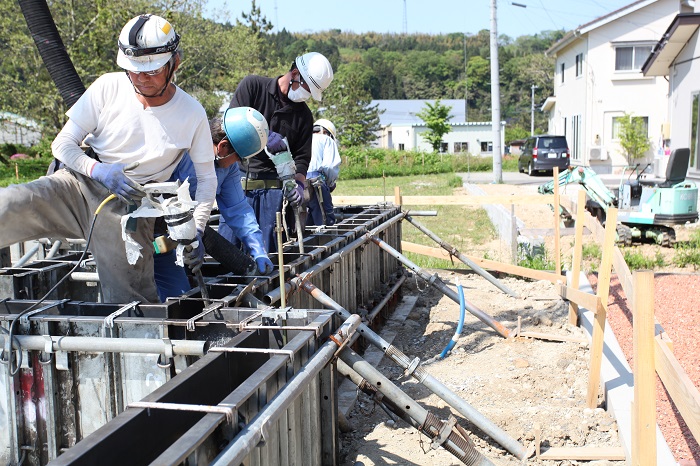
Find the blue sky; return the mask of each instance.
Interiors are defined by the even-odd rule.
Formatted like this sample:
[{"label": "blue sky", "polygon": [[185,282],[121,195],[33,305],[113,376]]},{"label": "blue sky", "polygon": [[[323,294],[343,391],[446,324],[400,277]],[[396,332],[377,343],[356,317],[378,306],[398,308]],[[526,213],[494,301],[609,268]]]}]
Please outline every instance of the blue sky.
[{"label": "blue sky", "polygon": [[[404,32],[404,0],[328,0],[315,2],[287,0],[257,0],[257,4],[269,21],[279,29],[285,28],[292,32],[311,32],[332,29],[338,29],[360,33],[369,31],[399,33]],[[564,29],[568,31],[591,20],[629,4],[633,0],[513,0],[527,8],[514,6],[512,1],[498,0],[497,6],[498,32],[514,38],[523,35],[530,35],[546,30]],[[406,0],[406,29],[408,33],[428,33],[433,34],[457,32],[477,33],[480,29],[490,29],[490,10],[491,0]],[[251,0],[205,0],[204,9],[207,18],[235,21],[243,12],[250,12]],[[228,11],[228,17],[221,12]]]}]

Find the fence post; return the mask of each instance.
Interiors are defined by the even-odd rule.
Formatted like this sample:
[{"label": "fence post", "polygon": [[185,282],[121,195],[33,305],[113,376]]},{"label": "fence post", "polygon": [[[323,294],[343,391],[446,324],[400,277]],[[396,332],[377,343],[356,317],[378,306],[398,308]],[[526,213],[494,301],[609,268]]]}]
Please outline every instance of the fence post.
[{"label": "fence post", "polygon": [[633,466],[642,465],[655,466],[657,457],[656,444],[656,390],[654,327],[654,275],[653,271],[634,271],[634,292],[635,296],[633,313],[634,385],[634,400],[632,408],[632,462]]},{"label": "fence post", "polygon": [[593,323],[588,385],[587,400],[587,407],[594,409],[597,405],[597,400],[600,381],[600,373],[604,341],[604,335],[611,274],[612,270],[612,259],[615,247],[617,218],[618,210],[614,208],[610,208],[607,214],[601,264],[598,275],[597,294],[599,298],[599,305],[595,312],[595,318]]},{"label": "fence post", "polygon": [[554,243],[555,265],[555,275],[561,275],[561,248],[560,241],[561,243],[560,220],[560,207],[559,184],[558,180],[559,176],[559,171],[558,167],[554,167],[553,169],[554,201]]},{"label": "fence post", "polygon": [[[585,191],[581,189],[578,194],[577,203],[577,208],[575,224],[575,239],[572,263],[571,282],[571,287],[576,290],[579,290],[582,259],[582,250],[583,232],[585,221],[585,209],[586,195]],[[571,325],[578,326],[578,305],[570,300],[569,307],[569,322]]]}]

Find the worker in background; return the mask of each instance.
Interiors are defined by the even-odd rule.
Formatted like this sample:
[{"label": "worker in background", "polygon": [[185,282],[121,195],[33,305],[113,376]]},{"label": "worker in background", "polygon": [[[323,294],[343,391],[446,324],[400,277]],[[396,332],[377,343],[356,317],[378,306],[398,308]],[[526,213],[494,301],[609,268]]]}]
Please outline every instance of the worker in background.
[{"label": "worker in background", "polygon": [[[153,272],[153,219],[139,218],[131,235],[143,248],[141,258],[132,266],[127,261],[120,219],[144,195],[142,184],[167,181],[186,150],[190,153],[198,183],[196,198],[199,203],[194,213],[198,231],[204,231],[216,193],[216,176],[206,113],[199,103],[173,83],[172,79],[181,61],[180,37],[168,21],[156,15],[141,15],[129,21],[119,34],[117,63],[125,72],[108,73],[99,77],[67,112],[69,119],[52,144],[53,155],[65,166],[52,174],[25,184],[11,186],[0,190],[0,247],[31,239],[50,237],[87,239],[94,217],[95,221],[89,248],[96,260],[103,302],[120,303],[135,301],[159,303]],[[203,259],[203,247],[191,249],[184,260],[196,268]],[[118,198],[105,204],[96,217],[94,212],[112,192]],[[81,148],[83,141],[90,147],[85,153]]]},{"label": "worker in background", "polygon": [[311,193],[308,207],[310,220],[306,220],[308,225],[323,226],[330,226],[335,224],[334,208],[332,202],[331,193],[336,187],[341,161],[336,140],[336,129],[334,124],[326,119],[319,119],[313,124],[312,155],[307,175],[311,189]]},{"label": "worker in background", "polygon": [[[263,234],[264,248],[270,252],[277,251],[275,236],[276,213],[282,210],[283,196],[293,208],[300,208],[304,199],[306,175],[311,157],[311,150],[313,119],[311,112],[305,102],[311,97],[318,101],[322,101],[322,93],[330,84],[333,78],[333,71],[329,61],[321,53],[311,52],[297,57],[286,74],[273,78],[251,75],[244,78],[235,91],[229,107],[249,106],[256,109],[267,119],[271,131],[267,147],[269,153],[274,154],[288,149],[292,156],[296,171],[293,175],[296,182],[296,189],[284,190],[275,164],[264,150],[249,159],[242,181],[246,196],[254,211]],[[288,148],[282,141],[283,137],[288,141]],[[294,221],[286,221],[291,226]]]},{"label": "worker in background", "polygon": [[[242,189],[239,162],[257,153],[268,143],[268,126],[263,116],[257,111],[247,106],[227,110],[222,119],[214,118],[208,121],[213,143],[217,179],[216,202],[221,216],[225,221],[227,226],[224,232],[220,226],[219,233],[232,243],[240,241],[248,254],[252,256],[261,275],[266,275],[272,272],[274,267],[263,246],[262,233],[255,218],[252,208],[248,203]],[[164,302],[168,296],[179,296],[192,288],[188,280],[184,269],[175,263],[175,251],[171,250],[155,256],[155,277],[160,298]],[[190,180],[190,191],[196,190],[197,183],[193,164],[188,154],[186,154],[172,175],[171,180]]]}]

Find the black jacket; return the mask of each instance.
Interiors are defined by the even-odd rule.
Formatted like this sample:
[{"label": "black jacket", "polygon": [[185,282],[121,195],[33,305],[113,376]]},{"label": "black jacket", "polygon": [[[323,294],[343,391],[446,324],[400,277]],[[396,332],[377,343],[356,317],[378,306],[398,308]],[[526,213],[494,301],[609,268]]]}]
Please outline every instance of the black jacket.
[{"label": "black jacket", "polygon": [[[270,130],[287,137],[292,155],[296,165],[297,173],[306,175],[311,157],[313,121],[312,113],[305,102],[298,103],[289,101],[282,97],[277,82],[278,78],[270,78],[254,75],[249,75],[240,82],[230,103],[230,107],[248,106],[257,110],[266,118]],[[248,176],[252,179],[276,179],[277,175],[274,165],[265,152],[262,151],[248,159]]]}]

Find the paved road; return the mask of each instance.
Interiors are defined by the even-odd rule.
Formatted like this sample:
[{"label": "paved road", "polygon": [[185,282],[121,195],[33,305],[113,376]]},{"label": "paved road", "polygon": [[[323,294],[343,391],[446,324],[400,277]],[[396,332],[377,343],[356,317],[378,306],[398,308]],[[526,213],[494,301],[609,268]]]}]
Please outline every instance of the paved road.
[{"label": "paved road", "polygon": [[[522,185],[540,185],[548,182],[552,180],[552,174],[543,173],[532,176],[523,173],[513,172],[502,172],[503,183],[507,184]],[[494,182],[494,176],[492,172],[473,172],[469,173],[457,173],[457,175],[463,177],[464,183],[485,184]],[[598,175],[608,188],[618,188],[620,179],[620,175]]]}]

